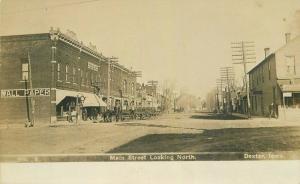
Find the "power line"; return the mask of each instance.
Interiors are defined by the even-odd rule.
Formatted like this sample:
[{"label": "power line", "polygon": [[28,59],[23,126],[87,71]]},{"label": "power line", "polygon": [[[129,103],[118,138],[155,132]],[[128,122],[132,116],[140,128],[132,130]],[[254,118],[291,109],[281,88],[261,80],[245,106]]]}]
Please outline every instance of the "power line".
[{"label": "power line", "polygon": [[84,4],[100,1],[103,1],[101,0],[85,0],[87,1],[83,1],[68,3],[64,3],[56,5],[45,7],[38,8],[26,9],[22,11],[7,12],[1,13],[4,14],[15,14],[27,12],[36,11],[49,11],[47,10],[52,9],[66,6],[70,6]]},{"label": "power line", "polygon": [[241,41],[237,42],[233,42],[231,43],[232,53],[232,60],[234,61],[233,64],[242,64],[244,69],[244,86],[246,87],[247,99],[247,106],[248,118],[252,117],[251,116],[251,111],[250,113],[251,108],[250,99],[250,93],[248,81],[247,76],[247,64],[250,63],[255,63],[256,56],[255,49],[255,42],[251,41],[250,42],[246,41]]}]

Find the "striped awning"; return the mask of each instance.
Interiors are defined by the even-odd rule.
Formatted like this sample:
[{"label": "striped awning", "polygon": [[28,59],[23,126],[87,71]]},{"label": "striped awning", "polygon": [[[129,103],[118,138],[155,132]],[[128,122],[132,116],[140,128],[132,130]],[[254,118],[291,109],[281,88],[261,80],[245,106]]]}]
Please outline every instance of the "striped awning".
[{"label": "striped awning", "polygon": [[64,98],[69,97],[75,97],[84,98],[83,107],[100,107],[98,106],[104,107],[108,105],[100,98],[95,94],[82,92],[72,91],[66,90],[56,89],[56,104],[59,104]]}]

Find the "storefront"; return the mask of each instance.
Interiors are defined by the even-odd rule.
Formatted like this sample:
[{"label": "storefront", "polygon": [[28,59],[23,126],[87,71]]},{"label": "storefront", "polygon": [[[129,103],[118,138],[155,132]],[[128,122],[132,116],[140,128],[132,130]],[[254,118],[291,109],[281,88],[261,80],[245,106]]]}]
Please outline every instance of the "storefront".
[{"label": "storefront", "polygon": [[56,92],[56,109],[57,119],[60,120],[64,120],[68,119],[68,117],[74,111],[76,111],[79,117],[85,120],[90,119],[100,113],[104,111],[104,109],[107,105],[102,99],[95,94],[90,93],[80,92],[65,90],[57,89]]},{"label": "storefront", "polygon": [[283,85],[281,86],[282,96],[282,102],[281,106],[278,107],[279,118],[283,120],[298,121],[299,121],[300,117],[300,85]]}]

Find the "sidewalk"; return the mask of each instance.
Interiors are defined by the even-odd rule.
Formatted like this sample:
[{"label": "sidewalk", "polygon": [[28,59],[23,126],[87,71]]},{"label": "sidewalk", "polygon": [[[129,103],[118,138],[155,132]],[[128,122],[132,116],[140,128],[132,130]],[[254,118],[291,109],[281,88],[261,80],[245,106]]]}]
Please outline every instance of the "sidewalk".
[{"label": "sidewalk", "polygon": [[300,120],[294,119],[286,119],[280,118],[280,117],[276,119],[277,118],[270,118],[265,116],[261,116],[251,115],[251,117],[252,118],[248,119],[248,115],[247,114],[233,113],[232,114],[232,115],[238,117],[250,120],[262,121],[275,122],[281,122],[292,123],[299,122],[299,126],[300,124]]},{"label": "sidewalk", "polygon": [[[234,113],[232,113],[232,115],[238,117],[246,119],[249,119],[248,116],[248,114]],[[261,116],[251,115],[251,118],[250,119],[270,119],[267,117]],[[274,118],[270,118],[275,120],[277,119]]]},{"label": "sidewalk", "polygon": [[0,124],[0,129],[29,129],[45,127],[55,127],[72,126],[87,125],[91,124],[100,123],[105,123],[107,122],[102,122],[99,120],[90,120],[84,121],[80,120],[82,121],[76,122],[60,121],[56,121],[56,122],[51,124],[50,122],[36,122],[34,126],[32,127],[25,127],[25,123],[18,122],[16,123],[4,123]]}]

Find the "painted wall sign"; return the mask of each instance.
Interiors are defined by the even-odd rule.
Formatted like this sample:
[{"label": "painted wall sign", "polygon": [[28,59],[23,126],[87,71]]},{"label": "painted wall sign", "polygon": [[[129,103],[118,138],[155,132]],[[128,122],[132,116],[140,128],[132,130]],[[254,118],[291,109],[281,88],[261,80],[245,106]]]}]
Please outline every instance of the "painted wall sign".
[{"label": "painted wall sign", "polygon": [[29,89],[5,89],[1,90],[0,97],[3,98],[14,98],[18,97],[35,96],[50,96],[50,88],[35,88],[31,90]]},{"label": "painted wall sign", "polygon": [[98,71],[98,66],[90,62],[88,62],[88,68],[95,71]]}]

